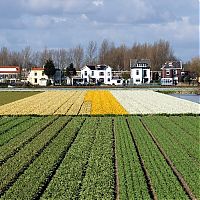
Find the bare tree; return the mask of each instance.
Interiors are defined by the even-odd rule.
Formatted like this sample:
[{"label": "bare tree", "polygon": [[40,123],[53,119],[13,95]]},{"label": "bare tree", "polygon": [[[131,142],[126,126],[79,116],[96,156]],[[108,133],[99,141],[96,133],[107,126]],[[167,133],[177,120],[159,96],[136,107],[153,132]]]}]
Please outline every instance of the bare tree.
[{"label": "bare tree", "polygon": [[71,50],[72,52],[73,60],[72,58],[73,62],[71,63],[73,63],[75,68],[78,69],[80,69],[82,67],[84,55],[84,51],[80,44]]},{"label": "bare tree", "polygon": [[93,41],[90,41],[87,48],[86,57],[86,64],[97,64],[97,43]]},{"label": "bare tree", "polygon": [[7,47],[2,47],[0,53],[0,65],[5,66],[5,65],[9,65],[9,49],[8,51]]}]

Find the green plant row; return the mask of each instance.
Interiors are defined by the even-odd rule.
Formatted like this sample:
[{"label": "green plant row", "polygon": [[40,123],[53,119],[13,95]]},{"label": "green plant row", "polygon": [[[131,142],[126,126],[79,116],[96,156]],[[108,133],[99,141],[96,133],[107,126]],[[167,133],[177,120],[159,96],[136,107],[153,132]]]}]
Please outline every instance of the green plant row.
[{"label": "green plant row", "polygon": [[[176,141],[174,141],[172,136],[168,133],[167,126],[164,128],[156,121],[151,118],[147,118],[143,118],[144,121],[152,132],[166,153],[172,161],[174,165],[175,165],[177,169],[182,175],[186,181],[193,193],[197,198],[200,198],[200,192],[199,188],[200,188],[199,178],[200,170],[199,165],[195,165],[192,158],[185,151]],[[173,133],[172,131],[171,134],[177,134],[177,133],[176,129]],[[180,140],[183,138],[179,138]]]},{"label": "green plant row", "polygon": [[136,150],[133,144],[132,138],[128,127],[126,121],[127,120],[123,117],[116,117],[118,118],[114,118],[114,130],[115,134],[116,150],[116,157],[118,166],[119,188],[119,196],[121,200],[132,199],[150,199],[150,195],[149,195],[146,181],[140,163]]},{"label": "green plant row", "polygon": [[76,118],[73,118],[61,131],[58,135],[53,141],[42,153],[29,167],[19,178],[14,184],[4,195],[1,199],[21,199],[26,200],[38,198],[43,189],[48,183],[49,180],[60,163],[65,155],[71,144],[75,138],[85,119],[80,117]]},{"label": "green plant row", "polygon": [[128,120],[130,127],[131,131],[139,149],[139,151],[144,162],[145,167],[150,177],[152,186],[156,194],[158,199],[188,199],[188,197],[185,193],[177,178],[173,173],[170,167],[165,160],[161,153],[140,121],[138,117],[129,117]]},{"label": "green plant row", "polygon": [[[27,117],[27,120],[24,121],[11,129],[10,129],[6,132],[4,134],[0,135],[0,146],[1,146],[7,143],[12,139],[20,134],[21,134],[32,126],[40,120],[42,118],[32,117]],[[8,124],[9,126],[9,123]]]},{"label": "green plant row", "polygon": [[[22,133],[16,136],[7,143],[2,146],[0,146],[0,164],[1,164],[7,159],[12,156],[20,150],[23,146],[29,142],[38,135],[49,125],[55,120],[57,119],[57,117],[49,116],[49,117],[42,118],[44,117],[38,117],[36,118],[37,123],[33,124],[32,125],[31,127]],[[11,131],[11,136],[12,134],[12,132],[13,128]]]},{"label": "green plant row", "polygon": [[9,122],[11,122],[11,121],[16,119],[16,117],[2,116],[0,116],[0,126],[1,126]]},{"label": "green plant row", "polygon": [[196,139],[194,140],[199,141],[200,139],[199,135],[200,123],[200,117],[198,116],[184,116],[180,117],[174,116],[173,117],[169,118],[173,121],[187,133],[193,138],[191,139]]},{"label": "green plant row", "polygon": [[82,182],[84,177],[91,151],[94,141],[96,137],[96,130],[98,126],[99,118],[87,118],[85,122],[80,130],[76,139],[69,150],[62,162],[60,166],[53,177],[47,188],[42,195],[41,199],[78,199],[80,190]]},{"label": "green plant row", "polygon": [[[151,120],[156,120],[154,121],[160,124],[160,126],[161,126],[166,129],[166,137],[170,137],[172,142],[179,148],[182,149],[184,155],[187,154],[192,158],[191,162],[194,164],[200,164],[199,144],[199,140],[197,140],[189,134],[184,130],[180,128],[180,127],[167,117],[163,116],[164,117],[151,117]],[[193,160],[192,159],[194,159],[194,163],[193,162]],[[184,125],[187,125],[187,121],[186,124]],[[195,162],[196,161],[198,162]]]},{"label": "green plant row", "polygon": [[92,147],[90,158],[88,162],[88,164],[85,176],[83,180],[79,199],[92,199],[101,200],[103,199],[110,200],[114,199],[114,190],[115,192],[114,183],[114,170],[113,155],[114,157],[113,150],[113,140],[112,123],[112,119],[110,118],[104,118],[100,119],[98,127],[96,133],[96,138]]},{"label": "green plant row", "polygon": [[0,126],[0,135],[6,133],[4,132],[8,131],[21,123],[22,123],[27,120],[29,120],[27,119],[31,117],[29,115],[28,117],[26,116],[22,117],[15,117],[15,119],[10,122],[4,124]]},{"label": "green plant row", "polygon": [[0,181],[1,179],[0,186],[0,194],[1,194],[7,189],[8,189],[10,184],[15,181],[15,180],[19,175],[21,173],[26,169],[29,165],[49,144],[57,135],[60,130],[65,126],[70,119],[69,117],[62,117],[60,118],[59,118],[53,123],[49,126],[40,134],[35,138],[33,139],[31,143],[28,144],[16,154],[0,167]]}]

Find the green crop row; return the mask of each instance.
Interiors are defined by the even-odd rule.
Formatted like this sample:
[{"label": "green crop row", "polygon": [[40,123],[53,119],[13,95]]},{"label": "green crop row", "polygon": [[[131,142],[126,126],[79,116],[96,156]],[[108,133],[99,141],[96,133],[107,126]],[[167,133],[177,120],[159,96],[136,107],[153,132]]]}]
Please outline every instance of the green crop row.
[{"label": "green crop row", "polygon": [[159,200],[160,199],[188,199],[188,198],[179,182],[177,178],[173,173],[170,167],[165,160],[161,153],[140,121],[138,117],[128,117],[128,121],[130,126],[131,131],[139,149],[139,151],[144,162],[145,167],[151,179],[151,182],[154,190]]},{"label": "green crop row", "polygon": [[144,176],[136,150],[133,144],[132,138],[129,129],[127,125],[126,120],[124,117],[117,117],[115,118],[114,119],[114,128],[116,144],[116,157],[118,166],[119,186],[119,195],[120,199],[124,200],[129,199],[150,199],[150,194],[149,196],[147,184]]},{"label": "green crop row", "polygon": [[90,158],[88,162],[88,164],[85,176],[83,180],[79,199],[92,199],[101,200],[103,199],[110,200],[114,199],[114,190],[115,192],[114,183],[114,172],[113,155],[114,157],[113,150],[113,140],[112,123],[112,119],[110,118],[101,118],[96,133],[96,138],[92,147]]},{"label": "green crop row", "polygon": [[52,179],[47,188],[42,195],[41,199],[78,199],[81,185],[87,166],[93,144],[96,137],[96,131],[98,124],[99,119],[94,117],[95,118],[87,118],[85,122],[80,130],[76,139],[72,145]]},{"label": "green crop row", "polygon": [[32,126],[40,120],[42,118],[34,117],[27,117],[27,120],[24,121],[13,128],[4,133],[5,134],[0,135],[0,146],[1,146],[8,142],[13,138],[19,135],[20,134],[21,134]]},{"label": "green crop row", "polygon": [[[184,130],[180,128],[177,124],[173,123],[168,117],[163,116],[161,117],[151,117],[151,121],[153,120],[158,123],[166,130],[166,137],[170,137],[173,143],[176,144],[177,147],[183,150],[184,155],[187,154],[192,158],[194,159],[194,164],[200,164],[199,144],[199,140],[197,140],[189,134]],[[197,163],[195,162],[196,160],[197,162]],[[192,162],[192,159],[191,160]]]},{"label": "green crop row", "polygon": [[[198,198],[200,198],[200,192],[199,188],[200,188],[199,178],[200,170],[199,165],[194,164],[193,159],[190,155],[187,154],[183,148],[178,142],[174,141],[172,135],[171,137],[167,130],[167,124],[165,129],[156,121],[149,117],[143,117],[142,119],[147,125],[158,141],[164,150],[166,154],[167,154],[174,164],[179,172],[180,172],[188,184],[194,195]],[[177,134],[176,129],[173,133],[173,134]],[[162,117],[158,119],[162,120]],[[179,138],[180,140],[183,138]]]},{"label": "green crop row", "polygon": [[0,119],[0,126],[1,126],[9,122],[11,122],[11,121],[16,119],[16,117],[5,116],[1,116]]},{"label": "green crop row", "polygon": [[[2,146],[0,146],[0,164],[1,164],[6,161],[5,160],[9,158],[18,152],[23,146],[29,142],[38,135],[49,125],[55,120],[56,120],[57,117],[54,117],[50,116],[48,117],[36,117],[38,123],[36,123],[31,127],[22,133],[16,136],[7,143]],[[11,131],[11,136],[12,134],[13,128]]]},{"label": "green crop row", "polygon": [[196,142],[200,143],[199,131],[200,127],[200,117],[194,116],[189,116],[185,117],[185,116],[180,117],[174,116],[172,116],[168,119],[172,120],[175,123],[182,129],[183,129],[185,133],[190,135],[191,137],[189,139],[190,142],[190,139],[195,140],[196,140]]},{"label": "green crop row", "polygon": [[71,144],[75,138],[85,119],[80,117],[78,118],[73,118],[61,131],[58,135],[53,141],[33,163],[29,167],[19,178],[10,189],[6,192],[2,198],[6,200],[9,199],[21,199],[25,200],[38,198],[40,196],[41,190],[44,190],[46,185],[56,169],[59,165],[65,155]]},{"label": "green crop row", "polygon": [[26,169],[29,165],[48,145],[57,135],[60,130],[66,125],[70,118],[68,117],[59,117],[54,123],[49,126],[40,134],[35,138],[33,139],[31,143],[28,144],[16,154],[0,167],[0,181],[1,179],[0,186],[0,194],[1,194],[7,189],[8,189],[10,184],[15,181],[15,180],[19,175],[21,173]]},{"label": "green crop row", "polygon": [[0,136],[5,133],[7,133],[5,132],[13,128],[21,123],[22,123],[26,120],[29,120],[27,119],[31,117],[16,117],[15,120],[10,121],[12,122],[6,123],[0,126]]}]

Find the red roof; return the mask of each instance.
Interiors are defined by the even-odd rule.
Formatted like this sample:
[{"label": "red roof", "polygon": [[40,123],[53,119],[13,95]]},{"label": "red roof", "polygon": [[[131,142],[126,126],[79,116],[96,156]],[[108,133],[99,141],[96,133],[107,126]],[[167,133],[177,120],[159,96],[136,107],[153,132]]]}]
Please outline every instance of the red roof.
[{"label": "red roof", "polygon": [[0,66],[0,73],[20,73],[21,71],[21,67],[19,66]]},{"label": "red roof", "polygon": [[44,68],[40,67],[33,67],[32,70],[44,70]]}]

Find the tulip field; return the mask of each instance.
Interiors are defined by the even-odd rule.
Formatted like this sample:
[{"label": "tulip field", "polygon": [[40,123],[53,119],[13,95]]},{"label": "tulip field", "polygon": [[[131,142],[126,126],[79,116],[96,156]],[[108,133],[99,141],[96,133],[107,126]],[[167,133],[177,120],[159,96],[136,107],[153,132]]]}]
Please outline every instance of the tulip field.
[{"label": "tulip field", "polygon": [[0,106],[0,115],[103,115],[107,114],[112,115],[139,114],[161,114],[165,113],[170,114],[176,114],[187,113],[200,114],[200,108],[199,104],[188,101],[164,94],[158,93],[153,91],[143,90],[136,91],[124,90],[112,90],[108,91],[102,90],[70,90],[66,91],[48,91],[44,92],[34,95]]},{"label": "tulip field", "polygon": [[175,199],[200,199],[200,183],[199,179],[200,173],[200,136],[199,131],[200,127],[199,105],[191,102],[151,91],[87,90],[72,90],[68,91],[50,91],[34,94],[0,106],[0,200],[20,200],[39,199],[43,200],[58,199],[120,200],[137,199],[152,200]]}]

